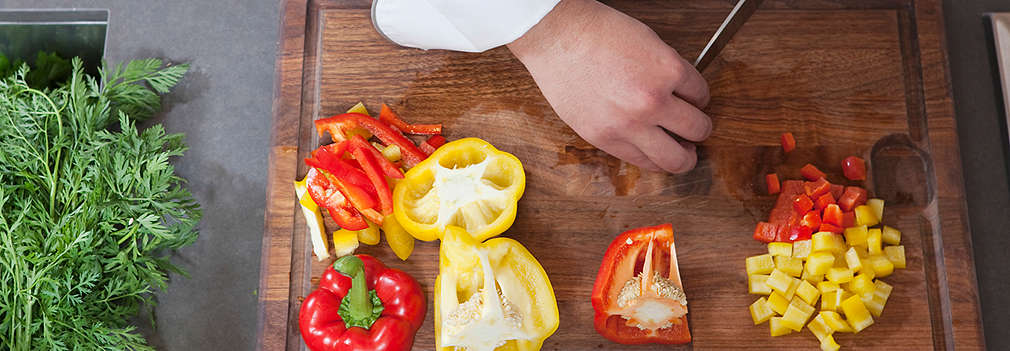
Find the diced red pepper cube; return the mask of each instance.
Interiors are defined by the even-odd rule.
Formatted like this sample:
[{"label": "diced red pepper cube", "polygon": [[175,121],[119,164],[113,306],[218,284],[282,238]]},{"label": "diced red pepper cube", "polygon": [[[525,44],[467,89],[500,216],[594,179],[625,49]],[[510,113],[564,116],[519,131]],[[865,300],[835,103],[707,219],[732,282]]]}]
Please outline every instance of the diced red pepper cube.
[{"label": "diced red pepper cube", "polygon": [[780,183],[777,174],[772,173],[766,175],[766,181],[768,194],[776,194],[780,192]]},{"label": "diced red pepper cube", "polygon": [[850,212],[843,212],[842,219],[842,225],[840,225],[844,228],[847,228],[855,226],[855,217],[854,212],[848,211]]},{"label": "diced red pepper cube", "polygon": [[754,239],[763,242],[767,243],[775,241],[779,230],[778,225],[765,222],[759,222],[756,227],[753,236]]},{"label": "diced red pepper cube", "polygon": [[796,146],[796,142],[794,137],[792,133],[786,132],[781,135],[781,143],[784,153],[788,153],[794,150]]},{"label": "diced red pepper cube", "polygon": [[800,169],[801,173],[804,178],[810,181],[816,181],[817,179],[826,177],[826,174],[821,171],[815,166],[808,163]]},{"label": "diced red pepper cube", "polygon": [[771,211],[769,217],[768,222],[778,224],[787,224],[790,217],[794,211],[792,207],[792,202],[795,198],[797,196],[804,193],[803,186],[803,181],[799,180],[785,180],[781,182],[781,191],[776,201],[775,207]]},{"label": "diced red pepper cube", "polygon": [[839,234],[843,233],[843,228],[827,223],[822,223],[818,231],[823,232],[829,232]]},{"label": "diced red pepper cube", "polygon": [[813,232],[813,230],[807,227],[800,225],[790,227],[790,234],[787,241],[792,242],[811,239]]},{"label": "diced red pepper cube", "polygon": [[819,178],[815,181],[807,182],[804,183],[804,188],[806,195],[810,197],[815,199],[819,197],[824,194],[829,193],[832,185],[823,178]]},{"label": "diced red pepper cube", "polygon": [[830,192],[834,198],[834,199],[838,199],[843,195],[845,186],[837,184],[831,184],[830,188]]},{"label": "diced red pepper cube", "polygon": [[866,180],[866,173],[865,161],[861,158],[854,156],[849,156],[842,161],[842,167],[843,173],[845,177],[851,180]]},{"label": "diced red pepper cube", "polygon": [[822,223],[830,224],[836,226],[843,226],[843,212],[837,204],[830,204],[825,207],[823,212],[822,219]]},{"label": "diced red pepper cube", "polygon": [[821,224],[821,219],[819,215],[816,211],[810,211],[805,214],[802,218],[800,222],[801,226],[809,228],[811,232],[815,231],[819,229]]},{"label": "diced red pepper cube", "polygon": [[775,242],[789,242],[789,238],[791,231],[791,226],[786,224],[782,224],[777,226],[777,230]]},{"label": "diced red pepper cube", "polygon": [[793,201],[793,207],[795,212],[800,214],[804,214],[808,212],[812,209],[814,205],[810,198],[806,195],[800,193]]},{"label": "diced red pepper cube", "polygon": [[845,188],[843,195],[839,198],[838,203],[843,211],[851,211],[857,206],[865,204],[867,200],[867,191],[860,187],[850,186]]},{"label": "diced red pepper cube", "polygon": [[822,210],[826,208],[829,204],[836,204],[835,199],[830,192],[828,192],[818,197],[814,204],[814,208],[818,210]]}]

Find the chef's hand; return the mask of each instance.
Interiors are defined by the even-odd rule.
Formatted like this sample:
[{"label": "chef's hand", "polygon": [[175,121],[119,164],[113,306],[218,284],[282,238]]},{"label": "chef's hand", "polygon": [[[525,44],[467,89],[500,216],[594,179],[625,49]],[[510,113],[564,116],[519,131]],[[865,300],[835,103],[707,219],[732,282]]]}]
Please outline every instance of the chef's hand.
[{"label": "chef's hand", "polygon": [[691,170],[697,162],[696,147],[690,142],[680,143],[668,134],[664,129],[690,141],[698,142],[708,138],[712,128],[711,119],[700,110],[709,102],[709,90],[704,78],[672,48],[666,44],[646,25],[612,8],[593,0],[562,0],[542,21],[508,47],[527,68],[556,113],[583,138],[605,152],[645,169],[681,173]]}]

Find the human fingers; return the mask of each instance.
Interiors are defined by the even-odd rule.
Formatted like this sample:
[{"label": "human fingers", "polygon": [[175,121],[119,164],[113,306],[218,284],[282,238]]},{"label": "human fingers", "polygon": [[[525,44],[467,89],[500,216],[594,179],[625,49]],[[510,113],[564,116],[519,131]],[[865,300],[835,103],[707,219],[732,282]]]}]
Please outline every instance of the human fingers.
[{"label": "human fingers", "polygon": [[697,161],[697,156],[693,145],[688,144],[688,146],[682,145],[675,140],[658,126],[654,126],[645,129],[639,133],[636,144],[639,150],[649,158],[655,165],[664,170],[671,173],[683,173],[693,169]]},{"label": "human fingers", "polygon": [[677,78],[674,83],[673,94],[679,97],[698,108],[704,108],[710,100],[710,92],[708,84],[700,72],[696,70],[694,66],[681,57],[678,57],[681,64],[673,68],[678,71]]},{"label": "human fingers", "polygon": [[712,123],[710,118],[703,112],[691,104],[675,96],[670,96],[668,100],[667,98],[655,114],[654,122],[661,127],[687,140],[698,142],[705,140],[710,134],[712,130]]},{"label": "human fingers", "polygon": [[664,170],[650,160],[650,158],[640,151],[638,147],[628,142],[613,140],[605,144],[601,143],[596,146],[603,151],[624,161],[634,165],[642,169],[653,171],[661,171]]}]

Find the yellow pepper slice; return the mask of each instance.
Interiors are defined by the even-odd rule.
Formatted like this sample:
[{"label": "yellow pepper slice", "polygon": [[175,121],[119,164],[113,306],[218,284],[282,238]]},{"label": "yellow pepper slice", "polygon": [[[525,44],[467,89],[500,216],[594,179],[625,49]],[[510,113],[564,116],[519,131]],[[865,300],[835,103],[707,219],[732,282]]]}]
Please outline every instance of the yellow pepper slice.
[{"label": "yellow pepper slice", "polygon": [[322,216],[317,205],[308,194],[305,179],[294,181],[295,192],[298,198],[300,207],[309,229],[309,235],[312,243],[313,251],[318,261],[322,261],[330,257],[325,234]]},{"label": "yellow pepper slice", "polygon": [[439,274],[436,279],[434,293],[436,349],[443,351],[450,351],[464,347],[470,350],[535,351],[540,349],[545,339],[555,332],[559,323],[559,316],[554,292],[547,275],[537,260],[517,241],[506,238],[496,238],[480,243],[459,227],[451,226],[445,231],[440,247]]},{"label": "yellow pepper slice", "polygon": [[411,254],[414,248],[414,243],[415,239],[408,233],[399,224],[394,216],[387,216],[384,220],[381,226],[382,230],[385,234],[386,240],[391,249],[398,258],[405,261]]},{"label": "yellow pepper slice", "polygon": [[448,225],[461,227],[477,240],[481,241],[504,232],[515,220],[518,203],[525,189],[525,174],[521,163],[515,156],[497,149],[486,141],[475,138],[466,138],[448,143],[439,148],[425,160],[407,172],[404,179],[398,181],[393,193],[394,215],[405,230],[419,240],[430,241],[441,238]]}]

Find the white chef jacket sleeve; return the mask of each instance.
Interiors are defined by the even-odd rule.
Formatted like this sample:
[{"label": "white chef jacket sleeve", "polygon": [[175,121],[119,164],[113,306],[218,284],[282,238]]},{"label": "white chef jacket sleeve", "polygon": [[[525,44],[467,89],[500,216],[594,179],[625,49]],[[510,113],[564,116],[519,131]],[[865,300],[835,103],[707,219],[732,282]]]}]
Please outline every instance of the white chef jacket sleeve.
[{"label": "white chef jacket sleeve", "polygon": [[393,42],[403,46],[425,49],[441,49],[471,52],[480,52],[509,43],[519,38],[551,11],[560,0],[373,0],[371,12],[373,24],[379,33]]}]

